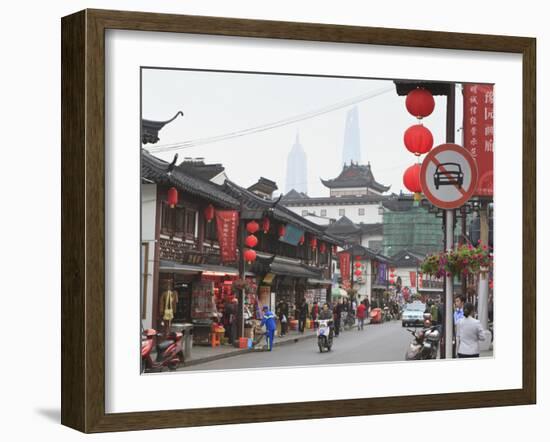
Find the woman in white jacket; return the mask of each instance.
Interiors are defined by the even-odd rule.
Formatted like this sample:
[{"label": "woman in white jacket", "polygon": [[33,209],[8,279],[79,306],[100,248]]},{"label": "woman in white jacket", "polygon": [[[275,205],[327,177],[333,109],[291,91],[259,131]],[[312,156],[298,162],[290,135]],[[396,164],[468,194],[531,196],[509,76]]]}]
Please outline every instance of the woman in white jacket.
[{"label": "woman in white jacket", "polygon": [[466,303],[463,308],[464,314],[464,318],[457,323],[457,342],[458,340],[457,352],[459,358],[472,358],[479,357],[480,349],[479,342],[485,340],[484,331],[479,320],[473,318],[474,308],[473,303]]}]

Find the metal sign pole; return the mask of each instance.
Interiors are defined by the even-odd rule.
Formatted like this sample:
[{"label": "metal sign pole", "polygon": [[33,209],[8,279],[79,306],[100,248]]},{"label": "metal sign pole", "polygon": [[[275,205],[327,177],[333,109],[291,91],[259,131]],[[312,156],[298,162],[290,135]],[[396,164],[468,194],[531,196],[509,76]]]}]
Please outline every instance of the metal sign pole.
[{"label": "metal sign pole", "polygon": [[[446,359],[453,358],[453,332],[454,328],[453,299],[453,276],[445,275],[446,292],[445,307],[445,355]],[[445,212],[446,222],[445,243],[445,247],[447,251],[451,250],[453,247],[454,231],[454,210],[447,209]]]}]

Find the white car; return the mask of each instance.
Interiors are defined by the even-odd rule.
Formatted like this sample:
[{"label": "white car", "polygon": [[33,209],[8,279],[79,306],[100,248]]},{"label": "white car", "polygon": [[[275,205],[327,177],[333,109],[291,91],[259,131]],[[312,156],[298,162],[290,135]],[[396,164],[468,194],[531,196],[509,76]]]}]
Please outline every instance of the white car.
[{"label": "white car", "polygon": [[405,327],[412,325],[416,326],[417,325],[422,326],[424,323],[424,314],[426,307],[425,303],[420,302],[416,301],[409,304],[405,304],[405,307],[402,313],[402,326]]}]

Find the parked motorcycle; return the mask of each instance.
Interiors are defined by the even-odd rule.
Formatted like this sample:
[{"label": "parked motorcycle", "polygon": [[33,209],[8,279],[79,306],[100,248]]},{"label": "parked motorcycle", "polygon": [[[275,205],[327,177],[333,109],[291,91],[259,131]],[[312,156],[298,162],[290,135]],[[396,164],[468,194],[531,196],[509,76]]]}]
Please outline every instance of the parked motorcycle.
[{"label": "parked motorcycle", "polygon": [[350,312],[344,312],[342,318],[342,324],[344,329],[349,330],[353,328],[355,324],[356,320],[354,313]]},{"label": "parked motorcycle", "polygon": [[153,329],[145,329],[142,334],[141,359],[141,374],[145,371],[153,372],[154,371],[161,371],[166,367],[172,371],[176,369],[180,363],[184,363],[183,346],[183,334],[179,332],[173,332],[167,335],[167,339],[161,342],[156,345],[156,351],[157,355],[154,361],[151,354],[154,347],[155,338],[159,339],[162,338],[162,334],[158,333]]},{"label": "parked motorcycle", "polygon": [[321,353],[325,350],[330,351],[333,343],[333,337],[332,320],[326,319],[321,320],[315,320],[318,324],[317,333],[318,341],[318,346]]},{"label": "parked motorcycle", "polygon": [[439,347],[440,335],[439,326],[431,326],[426,327],[419,331],[407,329],[414,337],[405,356],[405,360],[419,360],[436,359]]}]

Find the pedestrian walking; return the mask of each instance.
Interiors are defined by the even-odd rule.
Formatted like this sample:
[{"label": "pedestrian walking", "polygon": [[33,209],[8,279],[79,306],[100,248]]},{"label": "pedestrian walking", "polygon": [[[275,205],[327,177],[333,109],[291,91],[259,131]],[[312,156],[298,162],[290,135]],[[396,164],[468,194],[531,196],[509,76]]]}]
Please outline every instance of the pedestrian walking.
[{"label": "pedestrian walking", "polygon": [[315,301],[312,308],[311,314],[311,318],[313,322],[313,325],[314,329],[317,329],[318,324],[316,322],[319,316],[320,310],[319,306],[317,301]]},{"label": "pedestrian walking", "polygon": [[364,322],[366,314],[366,307],[364,303],[361,303],[357,308],[358,329],[359,330],[363,330],[364,328]]},{"label": "pedestrian walking", "polygon": [[464,295],[459,295],[455,297],[454,303],[455,307],[454,316],[454,324],[456,325],[460,320],[464,318],[464,313],[463,309],[466,301],[466,299]]},{"label": "pedestrian walking", "polygon": [[266,335],[267,347],[268,351],[271,351],[273,347],[276,328],[276,321],[275,316],[269,309],[267,305],[263,305],[263,317],[260,325],[266,327]]},{"label": "pedestrian walking", "polygon": [[281,326],[281,336],[285,336],[287,334],[288,330],[288,324],[289,310],[288,305],[285,300],[281,300],[278,304],[277,309],[277,315],[279,319]]},{"label": "pedestrian walking", "polygon": [[305,326],[307,318],[308,310],[308,305],[306,301],[304,299],[300,306],[299,311],[298,323],[299,331],[300,333],[304,333]]},{"label": "pedestrian walking", "polygon": [[336,305],[334,309],[334,323],[335,337],[339,336],[340,331],[342,314],[344,308],[341,298]]},{"label": "pedestrian walking", "polygon": [[465,303],[463,309],[464,318],[458,322],[456,327],[457,331],[457,352],[459,358],[475,358],[479,357],[480,349],[479,342],[485,340],[484,331],[479,320],[473,318],[474,310],[474,305],[471,303]]}]

